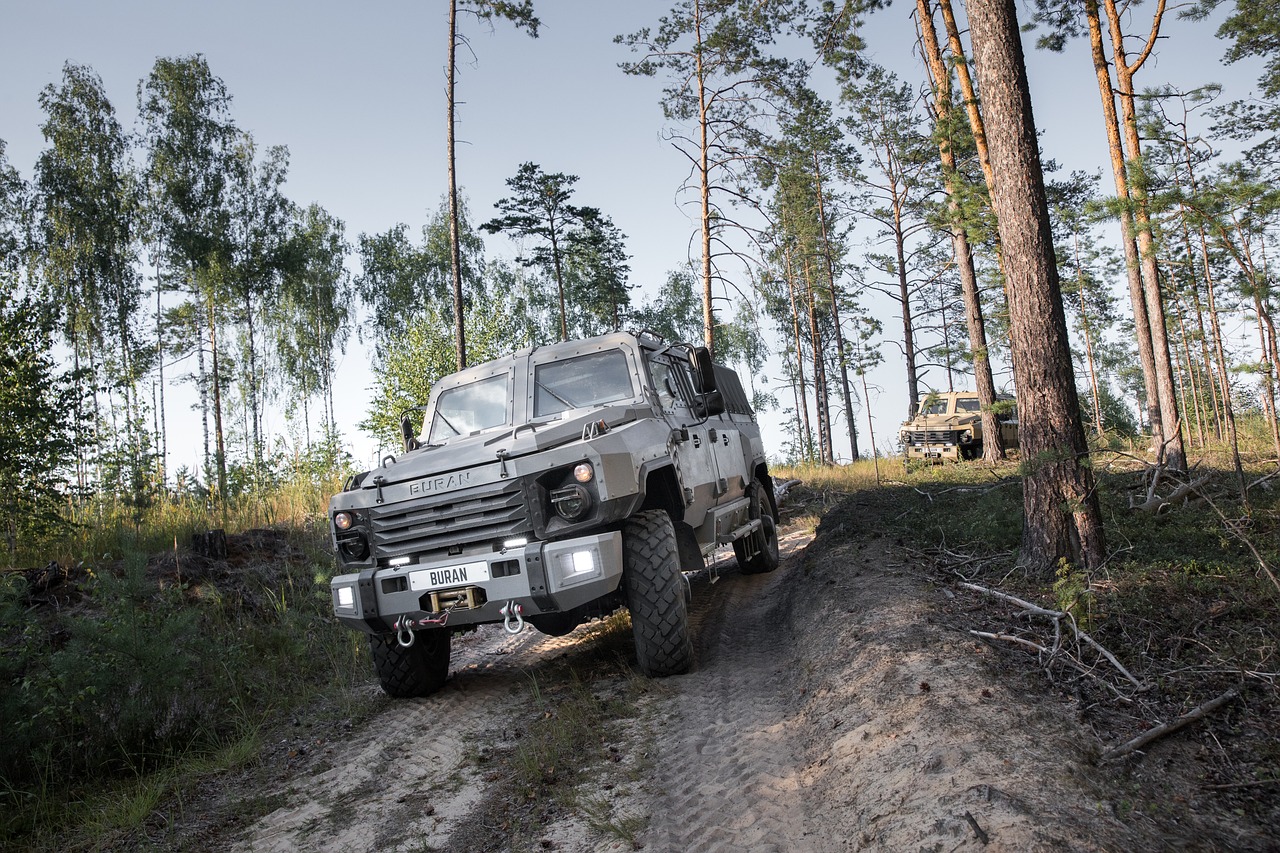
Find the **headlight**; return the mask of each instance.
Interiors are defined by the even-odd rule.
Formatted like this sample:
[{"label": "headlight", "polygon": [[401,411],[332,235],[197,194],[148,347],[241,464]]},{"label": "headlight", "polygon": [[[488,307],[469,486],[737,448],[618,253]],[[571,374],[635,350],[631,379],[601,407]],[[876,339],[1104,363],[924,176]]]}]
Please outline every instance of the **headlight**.
[{"label": "headlight", "polygon": [[973,439],[973,434],[971,430],[965,430],[960,433],[959,440],[961,444],[969,444]]},{"label": "headlight", "polygon": [[354,608],[354,591],[352,587],[348,586],[338,587],[336,592],[338,605],[339,607],[348,608]]},{"label": "headlight", "polygon": [[551,501],[556,513],[566,520],[573,521],[581,518],[587,514],[591,507],[591,495],[583,486],[575,484],[551,492]]},{"label": "headlight", "polygon": [[574,479],[579,483],[588,483],[594,478],[594,471],[592,465],[588,462],[583,462],[574,467],[573,473]]}]

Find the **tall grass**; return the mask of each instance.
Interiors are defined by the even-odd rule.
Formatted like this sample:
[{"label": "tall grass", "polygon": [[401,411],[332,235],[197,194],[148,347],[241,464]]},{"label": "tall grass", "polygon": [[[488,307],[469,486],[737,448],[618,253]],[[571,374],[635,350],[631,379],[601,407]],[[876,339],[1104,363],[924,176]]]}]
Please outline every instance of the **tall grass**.
[{"label": "tall grass", "polygon": [[280,484],[265,493],[240,495],[216,502],[197,495],[166,496],[143,508],[133,506],[113,496],[96,496],[88,500],[68,502],[65,516],[70,523],[67,535],[59,541],[36,548],[21,548],[7,560],[10,566],[35,567],[55,561],[64,566],[115,558],[131,551],[153,554],[188,545],[192,535],[219,528],[233,534],[260,527],[302,528],[325,515],[329,497],[342,489],[341,475],[317,480],[300,478]]},{"label": "tall grass", "polygon": [[[341,485],[300,481],[215,507],[193,499],[165,501],[143,511],[102,499],[74,507],[76,525],[69,537],[44,553],[24,555],[31,566],[57,560],[66,570],[51,587],[33,587],[27,573],[0,573],[0,725],[6,744],[0,754],[0,848],[54,848],[97,832],[122,831],[146,818],[160,798],[179,795],[198,773],[249,761],[260,732],[301,706],[350,717],[353,684],[367,680],[370,669],[361,637],[333,621],[327,583],[334,570],[324,518],[328,496]],[[197,559],[186,550],[192,533],[223,527],[231,538],[228,560]],[[238,542],[235,534],[261,528],[275,528]]]}]

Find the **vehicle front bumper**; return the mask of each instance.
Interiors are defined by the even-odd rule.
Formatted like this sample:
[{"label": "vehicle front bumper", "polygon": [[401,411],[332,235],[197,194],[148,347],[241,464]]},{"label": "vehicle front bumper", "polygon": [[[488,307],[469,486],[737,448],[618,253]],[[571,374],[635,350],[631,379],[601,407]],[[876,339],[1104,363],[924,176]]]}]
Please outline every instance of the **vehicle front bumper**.
[{"label": "vehicle front bumper", "polygon": [[502,611],[513,601],[524,616],[567,611],[614,592],[619,586],[623,566],[621,533],[615,532],[550,542],[531,541],[523,546],[485,554],[473,554],[373,569],[334,577],[330,585],[335,616],[348,627],[367,633],[388,633],[402,628],[439,627],[503,622],[509,616]]}]

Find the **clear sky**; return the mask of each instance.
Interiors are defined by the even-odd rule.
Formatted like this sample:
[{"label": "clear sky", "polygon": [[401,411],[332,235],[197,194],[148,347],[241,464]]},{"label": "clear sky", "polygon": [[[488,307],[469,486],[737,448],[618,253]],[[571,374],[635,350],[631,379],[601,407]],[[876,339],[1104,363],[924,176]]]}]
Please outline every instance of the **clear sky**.
[{"label": "clear sky", "polygon": [[[6,141],[8,162],[29,180],[43,143],[37,95],[46,84],[59,84],[64,61],[91,66],[99,75],[125,129],[134,129],[137,87],[158,57],[202,53],[233,96],[233,119],[263,147],[283,143],[292,153],[286,193],[298,204],[319,203],[346,223],[349,240],[406,222],[415,233],[437,207],[446,187],[444,94],[447,15],[445,2],[297,0],[224,0],[215,4],[175,0],[0,0],[0,139]],[[652,0],[534,0],[543,28],[536,40],[500,21],[494,28],[463,20],[475,59],[463,51],[459,79],[458,174],[476,222],[489,218],[520,162],[533,161],[546,170],[579,175],[574,202],[601,208],[625,232],[638,296],[649,295],[696,250],[694,218],[678,202],[688,163],[662,137],[661,80],[629,78],[615,66],[632,55],[611,38],[655,23],[670,5]],[[1108,160],[1086,44],[1077,43],[1062,57],[1035,51],[1027,40],[1034,106],[1046,154],[1069,169],[1105,169]],[[1211,36],[1213,25],[1170,24],[1153,65],[1138,78],[1145,87],[1169,82],[1188,87],[1214,80],[1234,85],[1233,96],[1244,96],[1256,77],[1254,69],[1221,67],[1222,45]],[[923,79],[914,47],[913,4],[899,3],[874,16],[868,31],[872,57],[914,83]],[[893,346],[885,346],[886,364],[872,376],[877,444],[890,451],[906,409],[902,359]],[[367,409],[368,357],[354,342],[339,372],[344,427],[359,457],[368,460],[376,451],[354,426]],[[780,453],[779,413],[762,413],[771,452]],[[171,467],[199,465],[194,447],[170,460]],[[889,306],[876,310],[889,334],[900,326]],[[512,247],[489,238],[490,256],[511,256]],[[865,449],[865,413],[857,418]],[[283,415],[277,415],[272,431],[283,431]]]}]

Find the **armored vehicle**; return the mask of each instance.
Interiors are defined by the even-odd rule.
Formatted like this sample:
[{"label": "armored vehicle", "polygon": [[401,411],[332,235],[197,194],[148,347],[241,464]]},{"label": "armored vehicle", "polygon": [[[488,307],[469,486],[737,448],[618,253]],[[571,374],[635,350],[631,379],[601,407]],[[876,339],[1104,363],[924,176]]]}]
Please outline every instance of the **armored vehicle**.
[{"label": "armored vehicle", "polygon": [[758,425],[736,373],[713,363],[706,348],[666,342],[652,333],[618,333],[524,350],[447,376],[434,385],[420,428],[411,415],[403,419],[404,452],[353,478],[330,501],[329,516],[340,573],[330,582],[334,612],[343,623],[367,634],[379,680],[387,694],[399,697],[430,695],[447,678],[452,633],[492,622],[515,634],[529,624],[546,634],[563,635],[587,620],[629,608],[639,667],[653,677],[686,672],[694,662],[687,611],[690,588],[682,572],[698,571],[716,548],[731,544],[743,573],[771,572],[778,565],[777,510]]},{"label": "armored vehicle", "polygon": [[[915,418],[903,424],[899,438],[908,459],[948,460],[973,459],[982,455],[984,438],[981,420],[981,406],[976,392],[970,391],[953,392],[932,392],[919,404]],[[997,416],[1000,424],[1002,444],[1006,447],[1016,447],[1018,440],[1018,420],[1011,395],[997,395]]]}]

